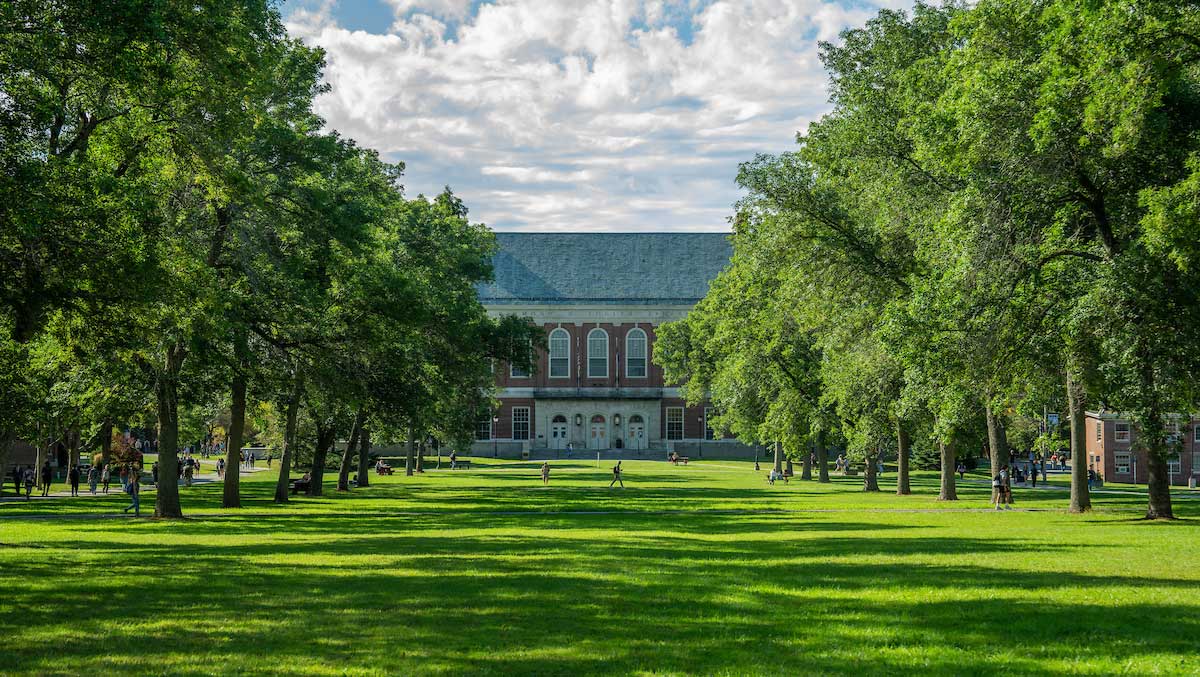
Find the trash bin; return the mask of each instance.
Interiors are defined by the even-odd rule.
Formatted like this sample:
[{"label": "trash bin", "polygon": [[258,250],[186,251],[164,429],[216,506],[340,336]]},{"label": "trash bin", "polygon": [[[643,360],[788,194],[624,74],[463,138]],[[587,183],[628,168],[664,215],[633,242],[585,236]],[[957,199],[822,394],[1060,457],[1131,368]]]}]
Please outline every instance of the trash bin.
[{"label": "trash bin", "polygon": [[1189,489],[1197,489],[1197,479],[1194,475],[1189,478],[1188,485]]}]

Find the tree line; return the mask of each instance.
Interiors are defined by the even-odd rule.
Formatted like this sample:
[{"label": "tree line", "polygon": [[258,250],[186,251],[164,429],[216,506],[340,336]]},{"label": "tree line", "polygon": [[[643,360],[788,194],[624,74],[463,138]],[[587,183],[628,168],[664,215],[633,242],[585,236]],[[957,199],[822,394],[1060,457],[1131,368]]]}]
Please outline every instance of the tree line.
[{"label": "tree line", "polygon": [[746,192],[733,217],[733,261],[688,318],[661,328],[655,355],[694,402],[711,392],[718,426],[745,440],[776,442],[797,455],[823,454],[834,441],[866,463],[865,488],[878,491],[874,460],[882,453],[897,454],[899,494],[909,493],[909,457],[914,445],[930,445],[940,455],[940,499],[954,500],[956,459],[986,443],[994,476],[1009,459],[1009,428],[1016,419],[1062,406],[1068,414],[1072,468],[1070,510],[1089,510],[1084,419],[1088,407],[1120,411],[1134,422],[1149,460],[1148,518],[1172,518],[1167,457],[1182,450],[1171,417],[1196,411],[1200,355],[1200,13],[1195,4],[1163,0],[986,0],[881,12],[864,27],[844,32],[839,43],[820,45],[833,110],[797,136],[794,151],[757,157],[739,167],[738,183]]},{"label": "tree line", "polygon": [[[469,222],[465,205],[449,189],[433,198],[404,196],[399,165],[327,129],[312,104],[328,87],[322,83],[324,53],[288,37],[274,4],[261,0],[116,0],[112,2],[17,0],[0,5],[0,465],[5,470],[15,440],[67,439],[73,456],[95,449],[107,460],[115,426],[144,425],[156,428],[161,476],[175,477],[181,427],[204,411],[229,410],[224,507],[240,506],[238,471],[247,418],[267,412],[281,430],[282,463],[274,500],[286,503],[294,455],[311,449],[312,493],[321,493],[324,468],[339,439],[348,440],[338,466],[337,488],[348,491],[356,455],[363,485],[372,436],[468,443],[478,419],[491,407],[489,358],[527,362],[534,329],[514,318],[490,319],[478,301],[473,284],[489,279],[493,237],[487,227]],[[178,488],[168,480],[157,491],[155,515],[181,517]]]}]

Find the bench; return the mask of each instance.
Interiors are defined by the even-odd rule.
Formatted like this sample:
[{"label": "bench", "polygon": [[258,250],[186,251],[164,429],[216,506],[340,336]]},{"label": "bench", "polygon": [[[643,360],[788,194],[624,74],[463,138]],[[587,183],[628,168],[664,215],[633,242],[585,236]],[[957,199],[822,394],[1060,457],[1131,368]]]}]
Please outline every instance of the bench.
[{"label": "bench", "polygon": [[674,460],[674,464],[677,465],[680,463],[687,465],[689,461],[689,457],[685,456],[676,456]]},{"label": "bench", "polygon": [[310,487],[311,481],[307,481],[300,479],[292,480],[291,487],[291,494],[295,495],[302,491],[306,493]]},{"label": "bench", "polygon": [[377,468],[377,475],[393,475],[394,471],[392,467],[388,466],[385,466]]},{"label": "bench", "polygon": [[471,469],[471,460],[456,460],[452,465],[452,469]]}]

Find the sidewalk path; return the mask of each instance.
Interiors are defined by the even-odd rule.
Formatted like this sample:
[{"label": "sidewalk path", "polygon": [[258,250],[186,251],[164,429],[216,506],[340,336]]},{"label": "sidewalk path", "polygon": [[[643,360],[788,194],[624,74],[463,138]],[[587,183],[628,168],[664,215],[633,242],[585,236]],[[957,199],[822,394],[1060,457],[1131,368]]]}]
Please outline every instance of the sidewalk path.
[{"label": "sidewalk path", "polygon": [[[62,484],[63,489],[51,491],[48,496],[41,496],[39,490],[35,488],[29,499],[30,501],[60,498],[72,498],[68,484]],[[199,474],[193,478],[193,486],[212,483],[222,481],[215,472]],[[10,502],[26,502],[24,495],[19,496],[11,496],[12,485],[10,481],[5,487],[5,493],[0,499],[0,505]],[[109,495],[124,496],[119,478],[115,478],[110,482]],[[252,469],[240,468],[240,474],[252,474],[262,472],[268,472],[277,468],[256,467]],[[89,497],[93,496],[87,483],[81,483],[78,497]],[[142,486],[142,492],[154,492],[157,487],[148,482]],[[96,497],[104,497],[102,485],[98,483]],[[184,480],[180,479],[177,484],[180,488],[186,488]],[[59,486],[58,482],[51,486]]]}]

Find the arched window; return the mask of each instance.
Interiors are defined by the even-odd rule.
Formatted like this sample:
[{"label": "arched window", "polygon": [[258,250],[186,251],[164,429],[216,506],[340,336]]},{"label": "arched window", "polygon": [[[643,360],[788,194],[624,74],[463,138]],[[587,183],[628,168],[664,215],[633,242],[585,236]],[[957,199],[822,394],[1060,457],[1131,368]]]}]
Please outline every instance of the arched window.
[{"label": "arched window", "polygon": [[634,328],[629,331],[626,338],[626,376],[630,378],[645,378],[647,374],[647,335],[641,328]]},{"label": "arched window", "polygon": [[589,332],[587,341],[588,349],[588,360],[587,377],[592,378],[606,378],[608,374],[608,335],[603,329],[595,328]]},{"label": "arched window", "polygon": [[570,337],[568,332],[560,327],[551,331],[549,338],[549,378],[568,378],[570,374]]}]

